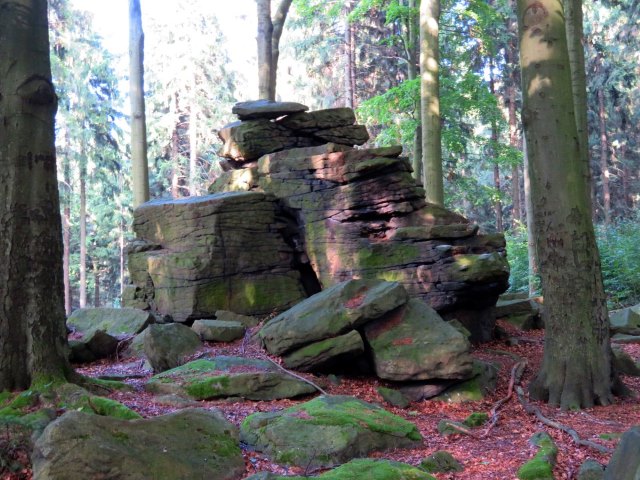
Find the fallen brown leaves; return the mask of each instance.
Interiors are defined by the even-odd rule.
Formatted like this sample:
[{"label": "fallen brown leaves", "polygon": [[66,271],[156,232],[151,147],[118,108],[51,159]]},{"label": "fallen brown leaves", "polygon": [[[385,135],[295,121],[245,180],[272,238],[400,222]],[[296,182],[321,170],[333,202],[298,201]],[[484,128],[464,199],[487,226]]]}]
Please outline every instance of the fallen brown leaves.
[{"label": "fallen brown leaves", "polygon": [[[373,454],[373,457],[392,459],[416,465],[425,457],[437,450],[447,450],[465,466],[464,472],[452,474],[436,474],[437,480],[503,480],[516,479],[517,468],[536,454],[536,449],[527,442],[536,431],[544,429],[553,437],[559,448],[558,460],[554,473],[557,480],[575,479],[581,463],[590,457],[606,465],[610,456],[576,444],[568,433],[544,425],[532,415],[527,414],[515,394],[500,405],[496,422],[485,437],[475,438],[462,434],[444,437],[437,433],[437,423],[443,419],[461,421],[474,412],[490,412],[500,400],[506,398],[512,378],[512,369],[520,357],[527,361],[520,384],[525,388],[540,365],[543,347],[543,332],[516,332],[502,325],[510,334],[522,338],[515,346],[497,341],[475,348],[473,354],[476,358],[501,364],[497,390],[482,402],[455,404],[438,401],[425,401],[411,404],[407,409],[401,409],[385,405],[388,410],[415,423],[424,437],[424,443],[420,448]],[[615,404],[605,407],[596,407],[576,412],[564,412],[544,404],[532,402],[547,418],[572,428],[581,438],[615,449],[619,435],[633,425],[640,424],[640,411],[634,399],[617,399]],[[146,417],[167,413],[177,408],[158,403],[157,398],[143,390],[142,386],[151,373],[143,370],[141,362],[119,363],[102,361],[77,369],[84,375],[96,377],[101,376],[140,375],[145,377],[126,380],[135,388],[133,392],[113,392],[110,397],[123,403]],[[352,395],[369,402],[385,403],[375,390],[386,383],[374,378],[342,378],[337,386],[324,378],[301,374],[321,386],[330,394]],[[238,426],[248,414],[286,408],[298,402],[289,400],[263,402],[241,401],[236,400],[198,401],[200,407],[221,409],[230,421]],[[245,449],[244,454],[248,475],[261,471],[269,471],[284,475],[300,475],[305,473],[303,469],[274,464],[263,454]],[[209,344],[205,353],[216,355],[242,355],[254,358],[264,358],[264,353],[254,346],[240,340],[232,344]],[[625,377],[624,381],[633,392],[640,395],[640,379]],[[623,345],[624,349],[636,359],[640,358],[640,345]],[[14,480],[31,478],[23,474],[3,478]]]}]

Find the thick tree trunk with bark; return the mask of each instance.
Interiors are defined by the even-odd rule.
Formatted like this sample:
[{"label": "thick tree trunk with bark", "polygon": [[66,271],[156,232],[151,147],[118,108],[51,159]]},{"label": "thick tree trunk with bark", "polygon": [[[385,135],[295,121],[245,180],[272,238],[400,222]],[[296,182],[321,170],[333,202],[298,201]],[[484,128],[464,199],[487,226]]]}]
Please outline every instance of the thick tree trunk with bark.
[{"label": "thick tree trunk with bark", "polygon": [[420,56],[421,90],[422,142],[424,184],[427,201],[439,205],[444,205],[443,174],[441,152],[441,135],[439,89],[439,32],[440,0],[422,0],[420,7]]},{"label": "thick tree trunk with bark", "polygon": [[562,0],[518,0],[522,80],[524,96],[523,115],[529,160],[534,232],[544,297],[545,345],[542,367],[529,387],[531,396],[566,409],[590,407],[595,404],[607,405],[612,401],[614,381],[609,340],[609,323],[598,252],[590,216],[588,185],[584,177],[584,167],[580,153],[573,103],[572,87],[566,38]]},{"label": "thick tree trunk with bark", "polygon": [[133,202],[134,208],[149,200],[149,186],[147,156],[147,142],[146,121],[144,97],[144,37],[141,18],[140,0],[129,0],[129,44],[130,78],[131,126],[131,146],[132,164]]},{"label": "thick tree trunk with bark", "polygon": [[54,122],[57,100],[51,81],[47,17],[47,2],[43,0],[0,0],[0,192],[0,349],[0,391],[28,388],[32,384],[65,378],[70,372],[67,356],[62,260],[62,234],[54,141]]}]

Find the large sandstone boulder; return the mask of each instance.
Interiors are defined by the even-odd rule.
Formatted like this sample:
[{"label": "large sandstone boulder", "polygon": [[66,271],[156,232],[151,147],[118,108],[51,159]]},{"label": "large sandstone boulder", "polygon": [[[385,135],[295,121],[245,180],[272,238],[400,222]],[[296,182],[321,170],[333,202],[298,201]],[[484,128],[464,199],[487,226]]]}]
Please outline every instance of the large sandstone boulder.
[{"label": "large sandstone boulder", "polygon": [[[242,190],[269,192],[282,199],[295,211],[304,236],[302,248],[320,284],[326,288],[349,278],[375,278],[400,282],[411,295],[423,299],[446,319],[457,319],[471,332],[473,342],[491,339],[495,316],[492,310],[499,294],[507,289],[509,271],[505,253],[505,243],[503,235],[478,235],[478,228],[459,215],[440,207],[425,202],[423,189],[416,185],[408,160],[400,157],[401,149],[396,147],[360,150],[330,143],[319,147],[290,149],[262,156],[256,163],[243,168],[226,172],[210,187],[212,192]],[[279,124],[288,122],[285,117]]]},{"label": "large sandstone boulder", "polygon": [[145,389],[154,393],[175,394],[185,395],[196,400],[206,400],[229,397],[240,397],[252,400],[272,400],[286,398],[290,398],[315,392],[315,388],[309,384],[282,371],[269,362],[261,360],[237,357],[219,356],[218,357],[198,359],[156,375],[147,382]]},{"label": "large sandstone boulder", "polygon": [[139,333],[154,321],[153,317],[150,312],[133,308],[83,308],[74,311],[67,320],[67,326],[74,331],[83,335],[89,334],[97,330],[101,330],[107,334],[120,339],[133,336]]},{"label": "large sandstone boulder", "polygon": [[185,363],[185,358],[195,353],[202,345],[198,334],[185,325],[173,323],[165,325],[155,324],[148,327],[143,334],[143,347],[144,353],[155,372],[162,372],[176,367]]},{"label": "large sandstone boulder", "polygon": [[280,355],[313,342],[337,336],[362,326],[366,323],[406,303],[408,296],[403,287],[397,283],[374,280],[351,280],[334,285],[306,299],[268,322],[257,335],[271,354]]},{"label": "large sandstone boulder", "polygon": [[473,368],[473,360],[469,352],[470,345],[464,335],[444,321],[434,310],[418,299],[411,299],[406,305],[391,314],[369,323],[364,327],[365,337],[370,349],[376,374],[383,379],[395,381],[410,381],[436,379],[465,379],[471,376]]},{"label": "large sandstone boulder", "polygon": [[611,332],[614,334],[623,334],[636,336],[640,335],[640,305],[626,308],[610,312],[610,322]]},{"label": "large sandstone boulder", "polygon": [[35,479],[44,480],[82,480],[103,478],[116,479],[143,480],[153,478],[167,480],[188,480],[196,478],[205,478],[215,480],[238,480],[243,477],[245,466],[239,445],[237,428],[226,420],[220,412],[201,409],[186,409],[172,414],[146,419],[129,421],[71,411],[50,424],[36,442],[32,459]]},{"label": "large sandstone boulder", "polygon": [[605,471],[604,480],[636,480],[640,478],[640,426],[636,426],[624,433]]},{"label": "large sandstone boulder", "polygon": [[294,251],[283,234],[289,225],[287,215],[272,194],[257,193],[231,193],[176,200],[159,200],[145,203],[135,210],[133,228],[139,240],[129,252],[129,270],[133,283],[137,286],[139,294],[148,300],[150,308],[179,322],[203,318],[212,318],[217,310],[227,310],[246,315],[261,315],[288,308],[306,296],[295,264]]},{"label": "large sandstone boulder", "polygon": [[256,450],[264,452],[276,462],[295,465],[307,468],[328,467],[340,464],[355,458],[366,456],[370,452],[417,446],[422,439],[415,425],[379,407],[349,396],[322,396],[308,402],[291,407],[281,411],[264,413],[255,413],[246,418],[241,425],[241,440]]}]

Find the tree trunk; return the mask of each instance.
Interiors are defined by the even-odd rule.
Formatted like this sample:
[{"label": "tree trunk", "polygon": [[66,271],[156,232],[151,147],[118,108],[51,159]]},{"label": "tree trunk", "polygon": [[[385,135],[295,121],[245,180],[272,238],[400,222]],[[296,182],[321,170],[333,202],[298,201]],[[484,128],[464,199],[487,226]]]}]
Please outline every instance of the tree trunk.
[{"label": "tree trunk", "polygon": [[132,183],[133,187],[133,208],[149,200],[149,186],[147,156],[147,142],[144,94],[144,34],[142,28],[140,0],[129,0],[129,44],[130,78],[131,128]]},{"label": "tree trunk", "polygon": [[197,139],[197,113],[198,109],[196,101],[196,95],[195,93],[197,85],[195,74],[192,77],[192,94],[189,119],[189,192],[190,196],[195,196],[198,194],[197,187]]},{"label": "tree trunk", "polygon": [[99,308],[101,303],[100,298],[100,274],[99,265],[97,261],[93,261],[94,286],[94,299],[93,304],[94,308]]},{"label": "tree trunk", "polygon": [[422,142],[424,173],[424,184],[427,201],[439,205],[444,205],[443,174],[441,152],[441,133],[439,95],[439,32],[440,0],[422,0],[420,7],[420,55],[421,89]]},{"label": "tree trunk", "polygon": [[123,190],[123,177],[121,172],[119,178],[120,200],[119,199],[120,207],[119,244],[119,270],[120,292],[121,298],[124,292],[125,278],[125,227],[126,229],[125,220],[125,208],[122,200]]},{"label": "tree trunk", "polygon": [[525,208],[526,214],[527,236],[528,268],[528,274],[529,296],[534,296],[537,292],[536,280],[538,275],[538,263],[533,230],[534,232],[533,218],[534,220],[529,174],[529,160],[526,145],[524,141],[523,147],[524,169],[524,182]]},{"label": "tree trunk", "polygon": [[[509,141],[510,146],[515,149],[519,148],[521,144],[521,140],[518,135],[518,124],[516,112],[518,73],[517,28],[517,20],[510,18],[508,21],[508,32],[513,35],[512,39],[508,42],[507,51],[507,64],[511,70],[509,74],[508,81],[507,93],[509,105],[508,109]],[[512,225],[514,229],[521,223],[523,218],[522,199],[522,195],[520,183],[520,166],[515,164],[512,168],[512,200],[513,204],[512,213]],[[510,1],[510,6],[515,12],[515,2]]]},{"label": "tree trunk", "polygon": [[80,242],[79,289],[79,304],[80,308],[85,308],[87,304],[87,279],[86,275],[87,269],[87,263],[86,234],[87,230],[86,197],[86,159],[81,159],[80,176],[80,210],[79,214],[80,234],[79,242]]},{"label": "tree trunk", "polygon": [[[419,61],[418,55],[419,39],[419,16],[414,17],[410,16],[407,20],[407,42],[407,76],[408,80],[415,80],[418,76],[418,70],[417,66]],[[413,174],[417,183],[423,185],[423,170],[422,131],[420,123],[415,127],[413,142]],[[416,118],[421,122],[421,101],[416,104]],[[411,11],[416,10],[416,0],[408,0],[408,6]]]},{"label": "tree trunk", "polygon": [[[498,134],[496,120],[491,120],[491,132],[492,152],[494,159],[493,173],[494,183],[494,187],[499,195],[501,192],[501,187],[500,170],[497,161],[497,154]],[[494,209],[496,217],[496,229],[499,233],[504,231],[502,210],[502,203],[498,195],[494,204]],[[490,64],[489,82],[490,86],[490,93],[496,98],[495,82],[493,74],[494,63],[492,58]]]},{"label": "tree trunk", "polygon": [[72,312],[72,294],[70,277],[71,225],[71,178],[70,167],[68,158],[64,159],[63,173],[66,192],[63,197],[64,201],[63,214],[63,279],[65,303],[65,312],[68,317]]},{"label": "tree trunk", "polygon": [[611,220],[611,205],[610,182],[610,173],[608,165],[609,147],[606,125],[606,116],[604,92],[601,88],[598,92],[599,112],[600,147],[600,160],[601,178],[603,198],[604,221],[605,225],[609,225]]},{"label": "tree trunk", "polygon": [[[589,183],[589,191],[591,196],[591,188],[592,178],[590,164],[588,123],[587,90],[583,41],[583,23],[582,0],[563,0],[569,60],[570,60],[573,101],[580,152],[584,168],[585,181]],[[588,207],[592,208],[591,200]]]},{"label": "tree trunk", "polygon": [[275,100],[275,96],[271,98],[271,90],[270,86],[272,77],[272,47],[273,27],[271,17],[271,0],[256,0],[257,7],[258,29],[257,37],[258,59],[258,78],[259,82],[258,86],[260,99]]},{"label": "tree trunk", "polygon": [[276,96],[277,72],[280,51],[279,46],[281,37],[288,12],[292,3],[292,0],[281,0],[272,21],[271,59],[269,93],[269,99],[275,102]]},{"label": "tree trunk", "polygon": [[30,386],[63,379],[71,373],[67,357],[62,255],[62,234],[54,140],[54,122],[57,100],[51,81],[47,19],[47,2],[43,0],[0,0],[0,113],[0,227],[0,391],[24,389]]},{"label": "tree trunk", "polygon": [[352,50],[352,45],[353,39],[351,25],[349,18],[349,15],[352,9],[352,4],[350,0],[345,1],[344,20],[344,49],[343,54],[345,70],[344,71],[344,85],[345,107],[354,108],[354,96],[352,78],[353,65]]},{"label": "tree trunk", "polygon": [[588,185],[584,177],[584,165],[580,153],[573,101],[571,77],[562,4],[562,0],[518,0],[523,101],[523,122],[525,126],[533,211],[534,237],[537,249],[544,298],[545,346],[542,366],[529,388],[532,398],[547,401],[564,409],[589,407],[595,404],[607,405],[612,401],[614,373],[612,369],[608,314],[594,232],[590,217]]}]

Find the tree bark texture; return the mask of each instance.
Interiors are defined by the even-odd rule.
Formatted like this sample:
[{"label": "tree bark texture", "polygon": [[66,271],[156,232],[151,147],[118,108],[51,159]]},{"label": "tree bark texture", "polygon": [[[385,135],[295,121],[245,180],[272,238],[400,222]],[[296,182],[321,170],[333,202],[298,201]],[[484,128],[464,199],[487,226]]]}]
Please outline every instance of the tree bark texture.
[{"label": "tree bark texture", "polygon": [[70,167],[68,157],[64,162],[63,173],[66,192],[63,196],[64,201],[63,212],[63,279],[65,303],[65,312],[68,317],[72,312],[72,295],[70,273],[71,232],[71,178]]},{"label": "tree bark texture", "polygon": [[67,355],[62,259],[62,233],[54,141],[54,122],[57,100],[51,80],[47,16],[47,2],[43,0],[0,0],[0,192],[0,356],[0,391],[28,388],[32,384],[65,378],[70,372]]},{"label": "tree bark texture", "polygon": [[352,74],[354,67],[353,63],[352,50],[353,38],[351,24],[349,17],[352,7],[351,1],[348,0],[345,4],[344,17],[344,48],[343,55],[345,71],[344,72],[344,85],[345,107],[354,108],[354,95],[352,79]]},{"label": "tree bark texture", "polygon": [[562,0],[518,0],[520,52],[523,92],[523,119],[526,135],[533,215],[533,228],[544,297],[545,345],[542,367],[529,387],[531,396],[566,409],[590,407],[595,404],[608,405],[612,400],[614,381],[609,340],[609,323],[598,252],[590,216],[588,185],[584,176],[584,167],[580,153],[573,103],[572,83],[566,39]]},{"label": "tree bark texture", "polygon": [[420,6],[420,58],[421,92],[422,139],[424,184],[427,201],[439,205],[444,205],[443,174],[441,152],[441,132],[439,94],[439,32],[440,0],[422,0]]},{"label": "tree bark texture", "polygon": [[281,37],[288,12],[292,3],[292,0],[281,0],[272,20],[271,61],[269,93],[269,99],[275,102],[276,96],[277,72],[280,51],[279,46]]},{"label": "tree bark texture", "polygon": [[81,159],[80,166],[80,207],[79,216],[80,236],[79,240],[80,244],[79,273],[79,307],[84,309],[87,305],[87,250],[86,246],[87,236],[87,223],[86,200],[86,159]]},{"label": "tree bark texture", "polygon": [[147,140],[145,106],[144,99],[144,36],[141,18],[140,0],[129,0],[129,45],[130,79],[131,129],[132,182],[133,186],[133,204],[134,208],[149,200],[149,187],[147,153]]},{"label": "tree bark texture", "polygon": [[[521,203],[520,172],[520,165],[514,165],[512,168],[512,218],[513,228],[515,228],[522,222]],[[518,135],[516,111],[516,92],[515,83],[512,77],[511,81],[514,82],[508,87],[509,107],[508,111],[509,129],[509,138],[510,146],[514,148],[518,148],[519,142]]]},{"label": "tree bark texture", "polygon": [[259,95],[261,99],[275,100],[275,96],[271,99],[271,90],[270,85],[272,77],[272,46],[273,26],[271,18],[271,0],[256,0],[257,6],[258,29],[257,36],[258,83]]},{"label": "tree bark texture", "polygon": [[[406,28],[407,32],[406,48],[408,69],[407,70],[407,80],[413,80],[418,78],[418,66],[419,60],[418,56],[419,40],[419,15],[411,15],[407,20]],[[418,124],[414,132],[413,145],[413,174],[418,184],[424,185],[423,174],[422,131],[421,124]],[[421,122],[421,101],[416,104],[416,118]],[[417,10],[416,0],[408,0],[408,6],[411,11]]]},{"label": "tree bark texture", "polygon": [[[494,159],[493,173],[494,181],[494,187],[499,195],[501,192],[501,186],[500,169],[496,160],[497,154],[496,150],[498,142],[498,133],[496,121],[492,119],[491,124],[491,130],[492,152]],[[502,208],[502,203],[499,196],[495,199],[494,208],[496,219],[496,230],[499,232],[504,232]],[[493,59],[490,60],[490,92],[497,99],[493,72],[494,64]]]}]

